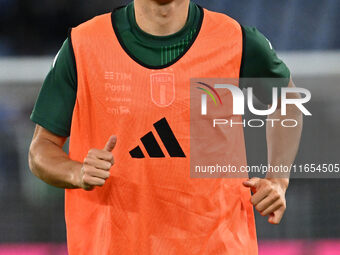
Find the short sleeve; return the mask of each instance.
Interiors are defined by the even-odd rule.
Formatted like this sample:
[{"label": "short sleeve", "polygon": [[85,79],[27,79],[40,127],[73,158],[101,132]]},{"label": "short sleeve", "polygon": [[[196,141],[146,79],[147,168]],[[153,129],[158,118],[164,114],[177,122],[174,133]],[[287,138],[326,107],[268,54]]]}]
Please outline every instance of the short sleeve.
[{"label": "short sleeve", "polygon": [[32,121],[59,136],[65,137],[69,136],[70,132],[73,111],[75,103],[77,90],[76,71],[72,46],[70,39],[66,39],[56,56],[49,72],[44,81],[31,115],[30,117]]},{"label": "short sleeve", "polygon": [[[288,86],[290,79],[290,71],[284,62],[278,57],[269,40],[261,33],[257,29],[252,27],[242,26],[243,38],[243,54],[240,74],[240,78],[261,78],[253,87],[254,94],[263,104],[270,104],[272,101],[272,87],[284,87]],[[244,82],[241,79],[240,87],[244,88],[248,86],[248,83]],[[266,78],[282,78],[274,83],[269,79]],[[277,91],[280,92],[280,89]]]}]

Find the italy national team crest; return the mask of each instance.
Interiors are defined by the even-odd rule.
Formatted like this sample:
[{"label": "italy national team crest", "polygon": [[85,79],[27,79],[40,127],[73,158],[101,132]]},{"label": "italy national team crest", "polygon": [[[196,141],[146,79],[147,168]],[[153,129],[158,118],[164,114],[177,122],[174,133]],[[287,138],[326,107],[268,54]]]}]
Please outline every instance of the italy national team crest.
[{"label": "italy national team crest", "polygon": [[166,107],[172,104],[175,98],[175,87],[174,74],[169,72],[164,72],[160,73],[153,73],[150,75],[151,89],[151,98],[152,100],[157,106],[162,107]]}]

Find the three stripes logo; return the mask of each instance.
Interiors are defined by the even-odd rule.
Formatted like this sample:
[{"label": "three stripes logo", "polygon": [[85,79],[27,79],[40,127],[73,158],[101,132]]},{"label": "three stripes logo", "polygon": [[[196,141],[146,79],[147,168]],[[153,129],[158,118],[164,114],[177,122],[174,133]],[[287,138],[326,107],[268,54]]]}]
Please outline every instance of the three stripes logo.
[{"label": "three stripes logo", "polygon": [[[162,119],[153,124],[154,127],[168,153],[172,157],[186,157],[174,134],[165,118]],[[140,139],[146,151],[151,158],[164,158],[165,156],[161,148],[157,142],[155,137],[151,131],[150,131]],[[132,158],[145,158],[145,156],[140,147],[141,146],[137,146],[129,152]]]}]

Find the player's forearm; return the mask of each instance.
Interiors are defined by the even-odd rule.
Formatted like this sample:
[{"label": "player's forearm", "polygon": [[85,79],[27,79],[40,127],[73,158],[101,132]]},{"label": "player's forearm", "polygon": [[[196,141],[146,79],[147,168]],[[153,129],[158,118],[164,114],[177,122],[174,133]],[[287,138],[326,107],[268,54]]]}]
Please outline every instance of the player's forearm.
[{"label": "player's forearm", "polygon": [[[280,125],[275,125],[273,127],[271,122],[267,122],[266,133],[267,137],[268,159],[268,164],[273,167],[276,166],[280,167],[283,166],[287,169],[288,168],[289,170],[295,159],[298,149],[300,141],[302,129],[303,119],[302,113],[296,106],[292,105],[287,105],[287,113],[285,116],[281,115],[280,108],[267,118],[271,119],[279,119],[278,123],[285,119],[291,119],[296,120],[297,124],[295,127],[284,127]],[[289,173],[285,173],[283,170],[279,172],[268,172],[266,178],[273,179],[286,187],[288,186],[289,180]],[[290,94],[286,97],[293,98],[300,98],[300,94]],[[290,86],[294,86],[291,81]]]},{"label": "player's forearm", "polygon": [[29,155],[29,165],[32,172],[39,178],[45,182],[51,185],[61,188],[78,188],[77,177],[81,170],[82,164],[78,162],[70,160],[67,154],[63,151],[61,147],[51,141],[41,139],[38,141],[33,140],[30,148]]}]

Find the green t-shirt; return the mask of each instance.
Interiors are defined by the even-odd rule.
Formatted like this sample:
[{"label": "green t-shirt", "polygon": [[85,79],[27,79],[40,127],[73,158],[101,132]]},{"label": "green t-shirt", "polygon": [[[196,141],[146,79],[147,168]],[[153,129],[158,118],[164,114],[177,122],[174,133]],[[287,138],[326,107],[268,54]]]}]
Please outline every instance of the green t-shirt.
[{"label": "green t-shirt", "polygon": [[[186,24],[181,30],[174,34],[167,36],[154,36],[146,33],[139,28],[135,19],[133,2],[124,7],[116,10],[113,15],[113,20],[116,33],[126,51],[135,59],[150,68],[154,67],[157,68],[170,63],[182,54],[188,45],[192,43],[195,39],[201,25],[203,14],[202,9],[192,2],[190,3],[188,17]],[[51,70],[46,77],[31,115],[31,120],[57,135],[65,137],[69,136],[70,132],[72,116],[77,92],[77,73],[71,39],[66,39],[54,60]],[[281,86],[287,86],[290,73],[286,65],[278,58],[269,41],[257,29],[250,27],[242,26],[243,36],[243,48],[242,67],[240,73],[240,78],[287,78],[287,82]],[[259,84],[254,89],[254,93],[263,103],[267,104],[271,102],[272,92],[272,84]]]}]

